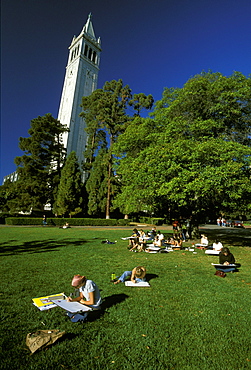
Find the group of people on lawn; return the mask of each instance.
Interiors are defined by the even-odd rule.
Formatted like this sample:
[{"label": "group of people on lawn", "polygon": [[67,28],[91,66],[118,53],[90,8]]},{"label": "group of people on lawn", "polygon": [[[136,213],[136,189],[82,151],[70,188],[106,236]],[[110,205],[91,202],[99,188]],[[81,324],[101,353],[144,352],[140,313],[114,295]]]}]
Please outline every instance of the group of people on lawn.
[{"label": "group of people on lawn", "polygon": [[[99,309],[102,302],[100,292],[98,287],[92,280],[88,280],[85,276],[79,275],[75,275],[72,280],[72,287],[79,290],[79,296],[74,298],[68,297],[66,301],[76,301],[97,310]],[[131,271],[124,271],[121,276],[112,280],[115,285],[119,284],[120,282],[124,283],[128,278],[134,283],[138,283],[146,280],[146,268],[142,266],[137,266]],[[233,255],[227,247],[222,247],[219,256],[219,264],[230,267],[225,268],[216,267],[216,269],[221,271],[228,272],[232,272],[236,270],[236,266],[230,266],[235,263],[235,259]],[[86,319],[87,314],[86,312],[85,317]]]},{"label": "group of people on lawn", "polygon": [[[73,277],[71,284],[73,288],[78,291],[78,296],[74,298],[70,296],[66,298],[68,302],[78,302],[87,306],[95,310],[101,309],[100,308],[102,301],[99,289],[95,282],[86,278],[85,276],[78,274]],[[117,284],[121,282],[125,282],[129,277],[133,283],[137,283],[145,281],[146,269],[142,266],[137,266],[131,271],[124,271],[122,275],[117,279],[117,278],[111,281],[115,284]],[[68,312],[68,316],[70,317],[73,322],[79,321],[83,321],[87,316],[88,312],[86,312],[82,315],[76,314],[80,319],[74,321],[74,317],[75,315]]]},{"label": "group of people on lawn", "polygon": [[[129,246],[128,246],[130,251],[134,251],[143,252],[141,251],[149,252],[154,249],[157,250],[163,247],[170,247],[180,249],[182,249],[182,239],[174,235],[165,240],[164,234],[159,231],[156,231],[156,227],[153,227],[150,232],[145,233],[143,229],[138,230],[135,228],[129,240]],[[151,242],[151,244],[148,243]]]},{"label": "group of people on lawn", "polygon": [[[95,283],[91,280],[88,280],[85,276],[79,275],[75,275],[72,280],[72,287],[79,290],[79,296],[74,298],[68,296],[67,301],[76,301],[95,309],[99,309],[102,301],[99,289]],[[135,229],[133,231],[134,238],[130,239],[130,250],[134,250],[135,248],[139,248],[139,250],[146,250],[146,240],[152,239],[155,245],[161,245],[165,239],[163,234],[159,232],[156,232],[156,228],[153,228],[149,234],[144,233],[144,231]],[[219,252],[219,264],[223,265],[224,269],[217,265],[216,269],[226,272],[232,272],[236,270],[235,259],[233,255],[227,247],[223,247],[222,243],[217,240],[213,243],[213,248]],[[142,266],[137,266],[130,271],[124,271],[121,276],[112,280],[112,282],[116,285],[121,282],[123,283],[128,279],[135,283],[146,281],[146,268]],[[207,236],[203,234],[199,243],[194,246],[196,246],[208,248],[208,240]],[[167,240],[170,242],[170,240],[175,238],[171,238]]]}]

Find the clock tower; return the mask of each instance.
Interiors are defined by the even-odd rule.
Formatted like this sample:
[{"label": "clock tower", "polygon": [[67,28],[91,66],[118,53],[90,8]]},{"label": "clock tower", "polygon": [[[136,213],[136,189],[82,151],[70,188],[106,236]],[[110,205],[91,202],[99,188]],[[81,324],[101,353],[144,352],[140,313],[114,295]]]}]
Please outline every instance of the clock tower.
[{"label": "clock tower", "polygon": [[58,120],[69,128],[69,132],[63,134],[63,142],[68,155],[73,151],[75,151],[80,165],[84,159],[83,153],[85,150],[87,139],[87,134],[85,130],[85,123],[82,117],[79,116],[82,110],[80,106],[82,97],[90,95],[97,87],[101,47],[101,43],[100,38],[96,39],[90,14],[87,21],[78,37],[74,36],[69,47],[69,54],[62,94],[61,99],[58,116]]}]

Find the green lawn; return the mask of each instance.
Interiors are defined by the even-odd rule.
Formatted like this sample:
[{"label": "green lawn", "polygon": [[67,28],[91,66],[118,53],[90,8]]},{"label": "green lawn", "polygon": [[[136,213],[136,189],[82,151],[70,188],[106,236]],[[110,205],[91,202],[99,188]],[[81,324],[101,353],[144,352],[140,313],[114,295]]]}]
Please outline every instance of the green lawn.
[{"label": "green lawn", "polygon": [[[1,306],[1,369],[103,369],[135,369],[154,370],[171,369],[230,370],[251,369],[251,341],[250,318],[251,296],[251,249],[247,247],[229,246],[241,266],[238,273],[230,274],[224,279],[215,276],[211,262],[218,262],[218,257],[205,255],[203,251],[197,249],[197,255],[187,251],[176,251],[166,254],[131,253],[127,250],[127,241],[122,241],[121,237],[130,235],[132,229],[86,228],[72,228],[68,230],[46,227],[1,227],[1,286],[0,290]],[[83,274],[97,283],[104,301],[103,309],[85,323],[72,323],[64,314],[64,310],[57,308],[42,312],[32,305],[32,298],[62,292],[68,294],[73,291],[70,285],[72,276],[78,273]],[[26,334],[41,329],[58,329],[66,332],[66,336],[47,349],[31,355],[25,343]],[[110,283],[110,276],[114,271],[117,275],[136,266],[145,265],[152,288],[131,288]],[[104,239],[117,240],[116,244],[101,244]]]}]

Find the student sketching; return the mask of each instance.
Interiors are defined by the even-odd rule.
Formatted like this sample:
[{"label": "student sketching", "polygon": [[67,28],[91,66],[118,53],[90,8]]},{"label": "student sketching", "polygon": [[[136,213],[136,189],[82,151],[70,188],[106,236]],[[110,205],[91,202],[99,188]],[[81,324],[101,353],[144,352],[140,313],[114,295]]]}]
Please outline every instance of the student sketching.
[{"label": "student sketching", "polygon": [[208,239],[206,235],[202,234],[201,237],[200,243],[195,244],[196,247],[200,247],[207,248],[208,246]]},{"label": "student sketching", "polygon": [[137,248],[138,247],[138,243],[139,233],[137,229],[135,229],[137,228],[133,229],[133,234],[131,236],[132,239],[129,239],[129,243],[130,251]]},{"label": "student sketching", "polygon": [[222,271],[227,272],[231,272],[236,271],[236,267],[234,266],[230,266],[231,264],[235,264],[235,259],[233,255],[227,247],[223,247],[219,255],[219,264],[226,265],[228,266],[229,264],[229,267],[225,268],[226,267],[222,268],[217,266],[216,269]]},{"label": "student sketching", "polygon": [[130,280],[134,283],[145,281],[146,270],[145,267],[141,266],[137,266],[131,271],[126,271],[121,275],[117,281],[114,281],[114,284],[117,284],[121,282],[125,282],[129,276],[130,278]]},{"label": "student sketching", "polygon": [[213,250],[216,251],[221,251],[223,247],[222,243],[218,241],[218,240],[217,238],[213,244]]},{"label": "student sketching", "polygon": [[96,284],[91,280],[87,280],[85,276],[82,276],[78,274],[73,277],[71,286],[72,285],[75,289],[79,289],[79,297],[74,298],[68,297],[67,300],[69,302],[78,302],[82,304],[86,305],[95,309],[98,309],[102,302],[99,290]]}]

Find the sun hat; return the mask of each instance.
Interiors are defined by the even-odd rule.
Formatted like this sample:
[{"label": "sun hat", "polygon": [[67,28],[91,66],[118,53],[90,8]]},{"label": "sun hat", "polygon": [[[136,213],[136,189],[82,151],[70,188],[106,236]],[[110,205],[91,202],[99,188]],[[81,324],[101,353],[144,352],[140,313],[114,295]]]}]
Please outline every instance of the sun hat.
[{"label": "sun hat", "polygon": [[76,287],[80,285],[85,279],[85,276],[82,276],[78,274],[77,275],[73,275],[75,276],[73,277],[71,285],[74,287]]}]

